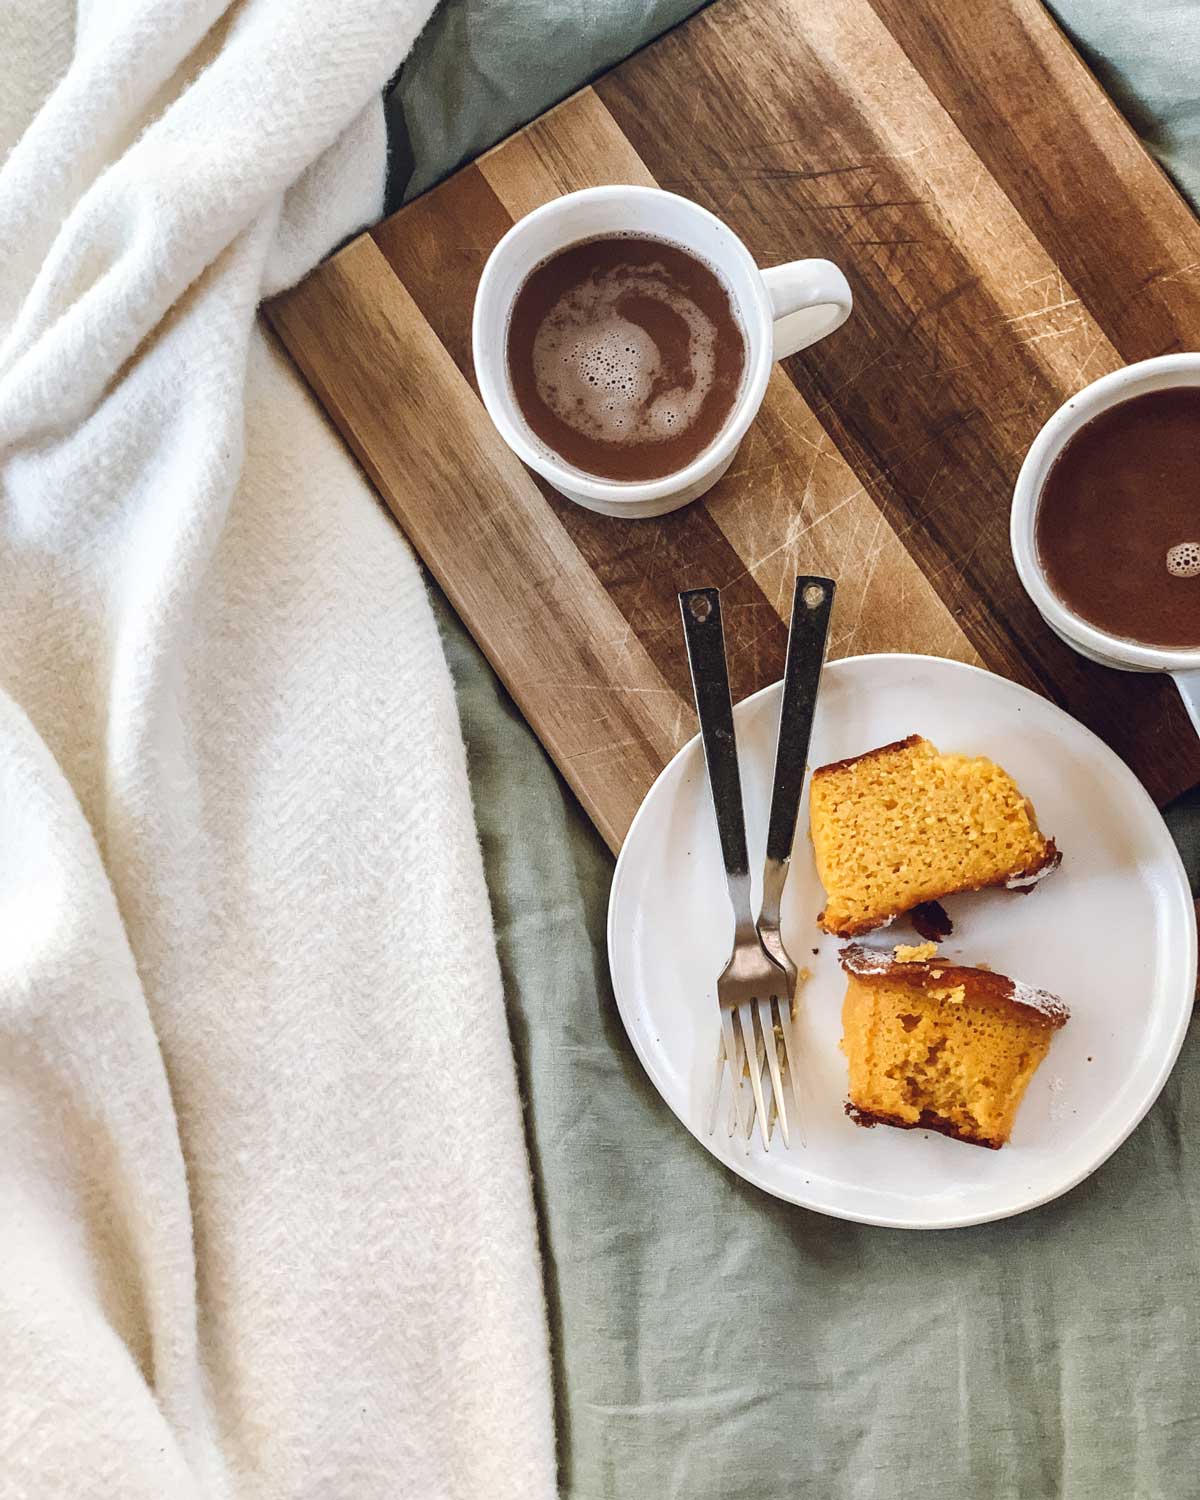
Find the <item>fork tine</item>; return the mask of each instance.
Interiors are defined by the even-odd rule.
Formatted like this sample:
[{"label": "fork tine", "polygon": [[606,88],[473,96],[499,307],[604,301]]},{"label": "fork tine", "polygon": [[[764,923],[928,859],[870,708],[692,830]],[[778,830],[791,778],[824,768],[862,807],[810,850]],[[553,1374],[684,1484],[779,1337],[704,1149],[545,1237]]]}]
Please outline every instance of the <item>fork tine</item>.
[{"label": "fork tine", "polygon": [[719,1034],[715,1060],[715,1070],[712,1085],[708,1135],[715,1133],[719,1112],[722,1082],[726,1063],[726,1052],[723,1031]]},{"label": "fork tine", "polygon": [[[741,1082],[735,1074],[734,1065],[730,1064],[729,1068],[731,1087],[727,1115],[727,1134],[732,1138],[739,1132],[739,1114],[735,1093]],[[724,1040],[722,1040],[722,1053],[724,1056]]]},{"label": "fork tine", "polygon": [[[746,1057],[742,1086],[745,1091],[746,1134],[747,1142],[753,1137],[755,1125],[759,1117],[751,1079],[752,1071],[761,1082],[764,1062],[761,1038],[756,1028],[752,1026],[754,1049],[754,1058],[752,1063],[748,1053]],[[739,1014],[738,1033],[742,1035],[741,1019]]]},{"label": "fork tine", "polygon": [[763,1083],[764,1098],[768,1099],[767,1121],[768,1139],[772,1136],[776,1117],[773,1105],[773,1095],[768,1097],[766,1090],[769,1086],[769,1076],[766,1072],[766,1051],[760,1025],[756,1030],[756,1064],[759,1078]]},{"label": "fork tine", "polygon": [[[728,1062],[724,1032],[719,1032],[715,1060],[715,1070],[711,1099],[709,1134],[714,1134],[719,1117],[725,1070]],[[739,1074],[735,1064],[729,1065],[730,1095],[727,1111],[726,1134],[731,1137],[739,1133],[740,1113],[738,1106],[738,1094],[746,1088],[742,1075],[748,1074],[748,1066],[743,1060],[743,1067]],[[756,1113],[752,1097],[748,1106],[748,1116],[740,1133],[743,1139],[752,1135]],[[761,1073],[764,1060],[761,1042],[756,1038],[758,1056],[757,1061]]]},{"label": "fork tine", "polygon": [[[749,1114],[744,1131],[740,1131],[740,1112],[737,1107],[736,1092],[745,1088],[742,1075],[746,1070],[744,1059],[743,1068],[739,1073],[735,1065],[730,1067],[731,1088],[727,1114],[727,1133],[731,1138],[737,1133],[743,1135],[752,1134],[754,1118],[753,1099],[749,1103]],[[722,1032],[719,1053],[719,1060],[722,1067],[727,1060],[724,1036]]]},{"label": "fork tine", "polygon": [[[755,1064],[761,1081],[765,1064],[765,1053],[761,1036],[756,1029],[755,1036]],[[748,1116],[746,1126],[747,1137],[752,1136],[755,1123],[757,1119],[757,1109],[752,1095],[748,1103]],[[768,1119],[768,1134],[770,1131],[773,1117]],[[747,1080],[749,1075],[749,1067],[747,1067]]]},{"label": "fork tine", "polygon": [[794,997],[790,1003],[781,997],[779,1004],[781,1028],[785,1056],[795,1113],[794,1117],[801,1145],[805,1144],[804,1120],[799,1068],[800,1048],[799,1034],[800,1012]]},{"label": "fork tine", "polygon": [[[738,1120],[733,1111],[733,1101],[729,1100],[729,1133],[732,1137],[733,1131],[738,1130],[742,1140],[746,1140],[754,1134],[754,1101],[752,1096],[745,1107],[745,1130],[739,1130]],[[741,1098],[745,1101],[745,1090],[750,1072],[750,1063],[747,1059],[736,1077],[735,1086],[741,1091]],[[738,1037],[741,1037],[741,1026],[738,1026]]]},{"label": "fork tine", "polygon": [[[769,1151],[768,1117],[763,1095],[760,1071],[757,1066],[751,1066],[750,1074],[761,1137],[765,1150]],[[753,1008],[752,1002],[744,1002],[736,1008],[744,1040],[748,1037],[753,1039],[755,1035]]]},{"label": "fork tine", "polygon": [[[762,1087],[762,1096],[767,1102],[767,1122],[768,1136],[773,1135],[778,1116],[775,1090],[768,1064],[768,1050],[764,1043],[764,1032],[762,1026],[762,1011],[759,1015],[759,1025],[755,1027],[755,1049],[757,1070]],[[748,1104],[747,1135],[752,1135],[758,1112],[753,1096]],[[731,1135],[735,1127],[731,1108],[729,1128]],[[757,1001],[753,1003],[762,1006],[765,1002]],[[766,1033],[770,1033],[772,1028],[769,1024]],[[744,1081],[741,1086],[745,1088]]]},{"label": "fork tine", "polygon": [[745,1134],[748,1129],[744,1120],[740,1083],[743,1056],[733,1022],[733,1015],[729,1008],[721,1005],[721,1019],[725,1045],[726,1058],[731,1061],[730,1069],[732,1077],[735,1107],[739,1126]]},{"label": "fork tine", "polygon": [[763,1081],[764,1096],[767,1100],[768,1114],[768,1134],[773,1138],[778,1118],[775,1102],[774,1090],[770,1083],[770,1077],[766,1059],[766,1049],[762,1047],[760,1042],[759,1070],[760,1077]]},{"label": "fork tine", "polygon": [[772,999],[768,998],[756,1001],[759,1023],[763,1035],[773,1094],[773,1098],[785,1147],[790,1147],[788,1122],[775,1033]]},{"label": "fork tine", "polygon": [[[754,1028],[755,1060],[760,1086],[749,1100],[745,1098],[751,1066],[744,1052],[740,1019],[735,1031],[742,1067],[730,1067],[731,1094],[726,1124],[727,1134],[732,1136],[738,1131],[744,1140],[752,1137],[759,1114],[756,1100],[761,1097],[766,1102],[768,1139],[772,1136],[778,1121],[785,1146],[790,1147],[790,1126],[795,1123],[804,1144],[802,1095],[795,1060],[799,1055],[798,1029],[799,1019],[786,997],[774,997],[773,1001],[754,1001],[759,1022]],[[710,1118],[709,1133],[714,1134],[720,1111],[720,1095],[727,1059],[724,1033],[718,1039]],[[781,1041],[775,1038],[773,1005],[777,1008]],[[789,1118],[786,1101],[790,1091],[795,1115]],[[772,1047],[765,1046],[764,1037],[770,1035]],[[739,1107],[739,1097],[745,1106],[745,1114]]]}]

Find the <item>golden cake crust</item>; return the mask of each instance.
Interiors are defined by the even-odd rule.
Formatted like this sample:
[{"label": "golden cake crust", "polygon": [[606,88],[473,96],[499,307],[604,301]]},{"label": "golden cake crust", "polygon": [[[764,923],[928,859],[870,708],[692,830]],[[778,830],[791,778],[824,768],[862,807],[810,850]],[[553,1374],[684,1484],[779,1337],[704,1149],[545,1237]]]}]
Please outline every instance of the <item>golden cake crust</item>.
[{"label": "golden cake crust", "polygon": [[839,771],[850,769],[870,760],[887,756],[896,752],[914,748],[923,742],[925,737],[917,733],[913,733],[904,738],[885,744],[844,759],[828,763],[814,769],[812,773],[812,780],[827,777]]},{"label": "golden cake crust", "polygon": [[1007,1141],[969,1132],[961,1128],[954,1122],[932,1110],[924,1110],[915,1121],[906,1120],[896,1115],[864,1109],[848,1101],[844,1106],[845,1112],[855,1123],[866,1128],[882,1125],[905,1130],[926,1130],[936,1132],[966,1144],[975,1145],[991,1150],[1000,1150]]},{"label": "golden cake crust", "polygon": [[935,958],[923,960],[897,960],[891,951],[851,942],[839,952],[839,962],[844,972],[857,978],[903,984],[922,992],[934,985],[951,989],[962,988],[964,1003],[1011,1011],[1022,1023],[1042,1025],[1051,1030],[1060,1029],[1069,1018],[1069,1010],[1060,998],[1047,991],[1028,986],[991,970],[950,964]]}]

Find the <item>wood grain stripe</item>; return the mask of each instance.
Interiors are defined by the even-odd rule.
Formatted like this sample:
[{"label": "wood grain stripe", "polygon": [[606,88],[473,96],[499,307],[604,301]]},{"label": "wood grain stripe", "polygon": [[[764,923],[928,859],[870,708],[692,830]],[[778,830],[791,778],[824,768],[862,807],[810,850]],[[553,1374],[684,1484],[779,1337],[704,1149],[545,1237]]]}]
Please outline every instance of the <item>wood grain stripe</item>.
[{"label": "wood grain stripe", "polygon": [[[365,235],[325,265],[320,283],[308,281],[272,302],[269,318],[456,609],[476,625],[476,638],[611,847],[619,847],[633,813],[664,762],[696,730],[690,705],[662,679],[641,642],[547,508],[525,470],[503,443],[471,389],[373,241]],[[408,502],[415,488],[431,501],[416,507]],[[385,405],[372,397],[380,385],[390,395]],[[453,446],[441,440],[445,430],[456,433]],[[405,434],[402,444],[389,441],[397,429]],[[330,367],[338,371],[336,383],[324,378]]]},{"label": "wood grain stripe", "polygon": [[979,664],[981,660],[962,628],[787,375],[779,369],[773,375],[762,410],[743,443],[733,467],[706,501],[709,513],[778,611],[789,612],[793,579],[799,573],[814,573],[837,578],[839,587],[829,643],[830,658],[859,653],[896,650],[937,655]]},{"label": "wood grain stripe", "polygon": [[[1087,305],[1124,361],[1196,347],[1200,310],[1200,224],[1036,0],[1007,0],[966,7],[955,0],[872,0],[874,8],[919,68],[928,86],[955,116],[975,152]],[[1018,85],[1002,90],[988,85],[998,75]]]},{"label": "wood grain stripe", "polygon": [[515,221],[559,193],[613,183],[655,186],[655,181],[642,161],[616,126],[613,118],[593,89],[584,88],[500,147],[481,158],[479,167]]},{"label": "wood grain stripe", "polygon": [[[974,660],[1039,688],[1098,730],[1162,801],[1200,779],[1200,749],[1166,680],[1109,672],[1074,655],[1046,629],[1020,588],[1008,554],[1007,519],[1012,483],[1025,450],[1047,414],[1083,384],[1123,360],[1200,343],[1200,230],[1036,1],[871,0],[721,0],[354,244],[267,311],[294,356],[613,848],[656,770],[693,727],[674,593],[695,582],[723,586],[736,696],[779,675],[791,578],[800,570],[839,577],[832,653],[903,649]],[[856,314],[838,334],[774,372],[763,407],[726,477],[702,502],[657,521],[622,523],[572,507],[522,468],[497,438],[471,387],[470,315],[486,254],[515,219],[556,194],[595,183],[655,181],[700,200],[728,221],[764,265],[815,253],[841,263],[855,288]]]},{"label": "wood grain stripe", "polygon": [[405,210],[369,231],[376,244],[468,381],[475,381],[471,349],[471,327],[474,292],[488,254],[514,222],[476,166],[468,166],[453,177],[453,191],[438,189],[423,195]]},{"label": "wood grain stripe", "polygon": [[[865,199],[886,195],[932,208],[936,234],[929,242],[902,236],[880,239],[870,211],[850,241],[890,278],[925,279],[922,258],[954,246],[979,277],[980,305],[994,307],[997,321],[979,330],[984,337],[1012,338],[1041,368],[1042,380],[1025,392],[1017,391],[1013,409],[1025,413],[1031,399],[1042,394],[1052,401],[1060,388],[1075,389],[1120,365],[1122,359],[1090,312],[883,23],[875,15],[836,7],[804,8],[804,36],[821,69],[837,81],[843,96],[854,96],[860,115],[869,121],[879,154],[838,174],[840,185]],[[889,163],[889,180],[880,184],[880,161]],[[1001,389],[994,394],[1002,401],[1009,393]]]},{"label": "wood grain stripe", "polygon": [[[866,4],[761,7],[748,0],[727,0],[596,85],[611,112],[656,176],[725,216],[759,258],[780,252],[823,254],[852,269],[856,314],[839,334],[788,363],[798,389],[987,665],[1051,694],[1106,736],[1162,798],[1200,777],[1200,756],[1188,743],[1186,721],[1169,682],[1115,674],[1082,661],[1047,630],[1016,580],[1007,541],[1009,498],[1021,457],[1040,424],[1080,382],[1077,366],[1105,364],[1104,335],[1084,304],[1069,327],[1076,357],[1049,360],[1025,331],[1025,321],[1060,316],[1057,273],[1029,229],[1019,232],[1011,206],[938,101]],[[744,108],[735,58],[769,54],[780,85],[756,90],[753,110]],[[689,150],[662,125],[686,117]],[[971,195],[984,206],[978,227],[970,224]],[[1145,724],[1169,724],[1165,737],[1145,734]]]},{"label": "wood grain stripe", "polygon": [[[665,675],[683,671],[673,590],[655,586],[656,577],[690,587],[714,583],[730,592],[724,612],[743,612],[731,657],[731,673],[738,696],[779,677],[787,640],[770,614],[786,619],[791,606],[791,583],[798,572],[829,571],[842,581],[830,637],[832,655],[882,649],[927,650],[969,661],[979,660],[973,647],[786,376],[777,371],[759,417],[730,473],[702,504],[655,521],[621,524],[581,512],[563,519],[595,567],[606,570],[611,552],[622,559],[621,578],[635,578],[633,599],[617,599],[638,620],[639,633],[664,647],[654,655]],[[479,165],[514,219],[560,194],[605,182],[656,183],[594,90],[586,89]],[[877,572],[890,579],[887,594],[872,588]],[[897,629],[896,598],[903,601],[904,611]]]},{"label": "wood grain stripe", "polygon": [[[563,192],[604,182],[649,182],[648,174],[596,96],[586,89],[455,179],[453,194],[437,189],[421,202],[415,241],[384,225],[375,233],[381,249],[464,374],[469,372],[470,317],[475,287],[493,244],[517,218]],[[726,590],[725,617],[738,623],[730,638],[730,679],[735,696],[745,696],[782,675],[787,628],[738,553],[702,505],[651,520],[625,521],[596,515],[565,501],[535,475],[529,476],[669,685],[690,700],[690,686],[678,621],[677,591],[687,587],[715,585]],[[440,262],[423,248],[440,236],[454,237],[454,258]],[[569,162],[587,164],[572,172]],[[459,192],[460,178],[472,178]]]}]

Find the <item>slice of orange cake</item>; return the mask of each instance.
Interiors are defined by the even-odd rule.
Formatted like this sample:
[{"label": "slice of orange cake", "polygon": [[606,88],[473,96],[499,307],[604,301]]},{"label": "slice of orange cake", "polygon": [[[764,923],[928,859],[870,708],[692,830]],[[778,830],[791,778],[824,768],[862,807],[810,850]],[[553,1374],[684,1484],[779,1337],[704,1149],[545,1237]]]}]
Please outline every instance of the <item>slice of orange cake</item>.
[{"label": "slice of orange cake", "polygon": [[810,824],[818,874],[826,891],[826,905],[818,920],[826,931],[846,938],[862,934],[917,906],[959,892],[992,886],[1027,887],[1054,869],[1061,860],[1053,840],[1040,833],[1032,807],[1003,768],[985,758],[943,753],[922,736],[914,736],[814,770],[810,783]]},{"label": "slice of orange cake", "polygon": [[1007,1142],[1026,1087],[1048,1051],[1054,1032],[1066,1023],[1069,1013],[1059,998],[982,968],[952,965],[937,959],[935,944],[889,951],[851,944],[838,956],[849,981],[843,1007],[843,1049],[849,1065],[849,1114],[860,1124],[933,1130],[969,1143],[997,1150]]}]

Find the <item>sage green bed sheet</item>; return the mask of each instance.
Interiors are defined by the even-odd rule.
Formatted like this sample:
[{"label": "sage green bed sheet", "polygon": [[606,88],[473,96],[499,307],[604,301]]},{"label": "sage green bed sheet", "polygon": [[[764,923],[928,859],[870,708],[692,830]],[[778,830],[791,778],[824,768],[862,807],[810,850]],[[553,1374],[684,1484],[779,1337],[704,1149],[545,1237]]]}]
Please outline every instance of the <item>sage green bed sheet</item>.
[{"label": "sage green bed sheet", "polygon": [[[648,1084],[621,1030],[608,980],[603,931],[612,860],[460,624],[439,600],[460,706],[528,1119],[558,1391],[562,1493],[578,1500],[776,1500],[910,1500],[1175,1500],[1200,1491],[1200,1042],[1193,1034],[1161,1099],[1133,1138],[1095,1176],[1054,1205],[997,1225],[926,1234],[853,1227],[773,1201],[733,1178],[682,1130]],[[695,7],[633,0],[452,0],[436,16],[391,93],[395,196],[421,189]],[[1200,3],[1065,0],[1055,10],[1152,148],[1184,188],[1200,196]],[[1200,872],[1200,801],[1186,798],[1170,817],[1194,880]]]}]

